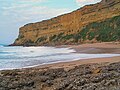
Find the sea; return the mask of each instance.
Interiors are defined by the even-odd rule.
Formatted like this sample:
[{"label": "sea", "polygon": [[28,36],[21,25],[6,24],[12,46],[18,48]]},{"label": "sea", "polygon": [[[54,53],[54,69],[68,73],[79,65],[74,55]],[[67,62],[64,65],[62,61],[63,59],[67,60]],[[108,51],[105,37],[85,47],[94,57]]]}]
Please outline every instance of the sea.
[{"label": "sea", "polygon": [[36,47],[30,47],[14,46],[8,46],[0,45],[0,70],[7,70],[16,69],[27,68],[36,66],[40,65],[56,63],[61,62],[65,62],[77,60],[81,60],[93,58],[98,58],[109,57],[120,56],[120,54],[90,54],[80,53],[76,53],[74,49],[68,48],[64,48],[48,47],[44,46]]}]

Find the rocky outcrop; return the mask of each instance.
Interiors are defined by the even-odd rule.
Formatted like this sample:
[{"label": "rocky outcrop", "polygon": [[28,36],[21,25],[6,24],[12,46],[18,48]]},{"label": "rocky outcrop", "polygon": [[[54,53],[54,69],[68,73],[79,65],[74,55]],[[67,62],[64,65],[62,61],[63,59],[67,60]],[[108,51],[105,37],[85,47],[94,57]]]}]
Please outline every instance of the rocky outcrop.
[{"label": "rocky outcrop", "polygon": [[[13,45],[51,45],[70,44],[76,44],[88,42],[108,41],[116,41],[120,40],[120,30],[117,28],[120,28],[119,26],[120,18],[120,0],[102,0],[101,2],[93,5],[88,5],[81,8],[77,10],[67,14],[63,15],[47,20],[41,21],[42,22],[32,23],[28,24],[20,28],[19,35]],[[100,36],[105,32],[109,31],[108,27],[109,28],[113,29],[111,31],[107,33],[107,36]],[[102,39],[106,37],[108,38],[112,36],[116,37],[115,38],[107,39],[108,40],[104,40]],[[107,25],[107,30],[103,28]],[[100,26],[105,26],[102,28],[100,28],[99,25],[100,23]],[[114,23],[110,22],[113,21],[114,21]],[[95,24],[94,26],[94,23],[97,23]],[[95,26],[96,24],[98,25],[96,26]],[[117,17],[117,21],[116,19]],[[101,32],[102,30],[102,34]],[[94,33],[91,33],[92,32]]]},{"label": "rocky outcrop", "polygon": [[93,64],[89,64],[77,66],[71,69],[66,71],[64,68],[50,69],[49,68],[46,70],[42,70],[39,68],[15,70],[12,70],[0,71],[0,90],[120,90],[120,62],[115,62],[117,63],[109,63]]}]

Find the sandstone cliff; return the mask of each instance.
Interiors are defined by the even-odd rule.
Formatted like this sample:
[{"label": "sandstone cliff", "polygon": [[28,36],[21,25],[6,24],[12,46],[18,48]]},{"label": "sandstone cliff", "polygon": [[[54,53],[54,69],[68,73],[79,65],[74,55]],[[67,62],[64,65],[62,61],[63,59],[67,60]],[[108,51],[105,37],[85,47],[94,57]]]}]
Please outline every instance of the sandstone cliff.
[{"label": "sandstone cliff", "polygon": [[32,23],[28,24],[20,28],[19,35],[13,45],[51,45],[70,44],[76,44],[88,42],[96,42],[101,41],[99,42],[106,41],[119,41],[120,39],[120,0],[102,0],[101,2],[93,5],[88,5],[81,8],[77,10],[67,14],[63,15],[47,20],[41,21],[42,22]]}]

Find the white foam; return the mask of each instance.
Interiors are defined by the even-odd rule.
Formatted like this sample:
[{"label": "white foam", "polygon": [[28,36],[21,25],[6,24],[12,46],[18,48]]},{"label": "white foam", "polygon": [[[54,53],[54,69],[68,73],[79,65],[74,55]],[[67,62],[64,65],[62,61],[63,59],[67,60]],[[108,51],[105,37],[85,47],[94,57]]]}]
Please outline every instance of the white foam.
[{"label": "white foam", "polygon": [[18,68],[29,67],[38,65],[54,63],[61,62],[73,61],[74,60],[85,59],[96,58],[109,57],[120,56],[120,54],[85,54],[73,53],[76,52],[72,49],[68,48],[63,48],[47,47],[2,47],[4,48],[0,48],[0,69],[14,69]]}]

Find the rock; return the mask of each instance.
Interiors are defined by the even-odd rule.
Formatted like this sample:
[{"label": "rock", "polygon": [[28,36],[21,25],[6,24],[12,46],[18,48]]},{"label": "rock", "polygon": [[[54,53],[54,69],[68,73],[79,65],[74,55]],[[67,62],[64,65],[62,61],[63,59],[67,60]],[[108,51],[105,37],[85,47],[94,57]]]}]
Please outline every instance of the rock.
[{"label": "rock", "polygon": [[[74,68],[68,71],[65,71],[63,68],[59,69],[49,69],[45,71],[39,71],[42,69],[35,69],[31,68],[31,70],[27,69],[21,71],[17,70],[1,71],[0,72],[4,75],[0,76],[0,90],[119,90],[120,88],[120,73],[118,72],[119,68],[120,62],[118,62],[113,64],[109,64],[107,63],[102,65],[100,64],[96,64],[81,65]],[[98,66],[100,70],[100,72],[99,73]],[[13,72],[14,74],[11,73]],[[93,68],[94,66],[94,70]]]},{"label": "rock", "polygon": [[[20,46],[20,45],[24,46],[28,46],[51,45],[63,45],[70,44],[68,45],[83,43],[95,42],[114,41],[119,41],[119,37],[118,39],[117,37],[120,33],[115,30],[119,29],[119,21],[116,20],[116,19],[118,15],[118,20],[120,17],[120,0],[102,0],[101,2],[93,5],[88,5],[74,11],[68,14],[63,15],[47,20],[35,23],[30,23],[25,25],[20,28],[18,37],[12,45],[14,46],[16,45]],[[102,33],[100,32],[104,32],[103,27],[103,26],[106,26],[106,25],[111,27],[104,27],[105,29],[106,30],[108,30],[108,28],[112,28],[111,33],[113,33],[113,35],[109,34],[109,30],[108,32],[106,31],[105,34],[105,35]],[[94,29],[91,33],[91,28],[92,30],[94,27]],[[114,21],[113,25],[110,24]],[[115,38],[111,36],[117,36]],[[102,37],[106,37],[108,38],[100,38]],[[116,28],[113,27],[116,26]],[[107,36],[106,35],[107,33]]]},{"label": "rock", "polygon": [[4,76],[14,76],[18,75],[18,74],[16,70],[14,71],[7,70],[3,72],[0,73]]},{"label": "rock", "polygon": [[39,79],[41,82],[47,82],[45,81],[50,80],[50,77],[46,76],[40,76]]},{"label": "rock", "polygon": [[94,69],[92,73],[94,74],[96,74],[100,73],[101,70],[100,69],[96,69],[95,70]]},{"label": "rock", "polygon": [[94,90],[98,87],[95,85],[91,85],[84,90]]},{"label": "rock", "polygon": [[45,83],[49,86],[53,85],[53,81],[51,80],[47,80]]},{"label": "rock", "polygon": [[82,86],[88,82],[84,79],[80,78],[79,79],[74,81],[74,83],[78,86]]},{"label": "rock", "polygon": [[113,85],[111,86],[117,85],[117,80],[113,79],[114,80],[110,80],[104,84],[106,85],[104,86],[108,86]]}]

